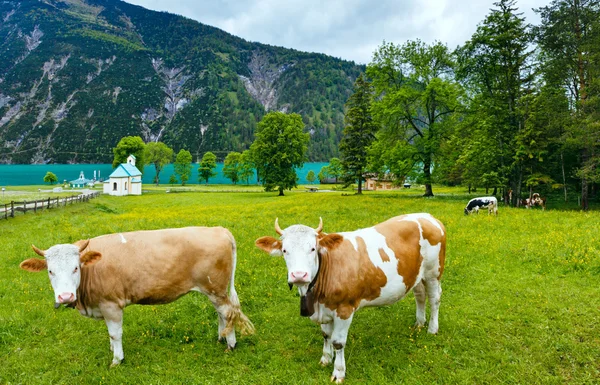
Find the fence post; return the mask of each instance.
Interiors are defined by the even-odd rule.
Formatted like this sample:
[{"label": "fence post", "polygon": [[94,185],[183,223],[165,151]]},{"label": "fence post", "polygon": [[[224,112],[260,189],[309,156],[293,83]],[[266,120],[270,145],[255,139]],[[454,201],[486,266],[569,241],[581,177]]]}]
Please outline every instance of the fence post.
[{"label": "fence post", "polygon": [[27,208],[27,202],[25,199],[23,202],[23,210],[24,214],[26,214]]},{"label": "fence post", "polygon": [[5,204],[5,219],[8,219],[8,204]]},{"label": "fence post", "polygon": [[11,217],[15,218],[14,217],[14,201],[11,201]]},{"label": "fence post", "polygon": [[51,208],[50,207],[50,198],[48,198],[47,209]]},{"label": "fence post", "polygon": [[34,213],[37,213],[37,200],[35,200],[34,203]]}]

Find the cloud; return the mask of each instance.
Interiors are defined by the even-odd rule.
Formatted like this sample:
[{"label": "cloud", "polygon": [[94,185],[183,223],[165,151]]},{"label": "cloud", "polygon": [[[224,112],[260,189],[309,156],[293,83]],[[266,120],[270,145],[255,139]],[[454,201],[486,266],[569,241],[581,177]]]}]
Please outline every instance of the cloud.
[{"label": "cloud", "polygon": [[[475,31],[477,26],[486,16],[496,0],[464,0],[460,2],[448,0],[287,0],[216,0],[208,1],[186,0],[171,1],[163,0],[127,0],[127,2],[148,8],[178,14],[221,29],[248,40],[310,52],[318,52],[364,64],[370,62],[373,53],[384,40],[400,44],[408,40],[420,39],[428,43],[438,40],[453,48],[464,43]],[[517,5],[528,23],[537,23],[538,19],[531,9],[547,5],[550,0],[518,0]]]}]

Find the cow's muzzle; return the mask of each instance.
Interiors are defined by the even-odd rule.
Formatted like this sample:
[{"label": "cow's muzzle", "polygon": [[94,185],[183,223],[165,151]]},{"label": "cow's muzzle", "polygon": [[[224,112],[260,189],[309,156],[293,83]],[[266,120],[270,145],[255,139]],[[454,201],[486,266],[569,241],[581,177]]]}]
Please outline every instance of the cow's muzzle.
[{"label": "cow's muzzle", "polygon": [[58,295],[58,303],[62,304],[66,304],[71,303],[75,301],[75,295],[72,293],[66,292],[64,292]]}]

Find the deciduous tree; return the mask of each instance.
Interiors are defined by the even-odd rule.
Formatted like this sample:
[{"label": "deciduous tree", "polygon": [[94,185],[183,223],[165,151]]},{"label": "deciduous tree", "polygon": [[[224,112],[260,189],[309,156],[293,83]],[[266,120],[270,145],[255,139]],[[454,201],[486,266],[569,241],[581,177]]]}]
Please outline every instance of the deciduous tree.
[{"label": "deciduous tree", "polygon": [[43,179],[44,182],[52,184],[56,183],[58,180],[57,176],[53,173],[49,171],[45,174],[45,175]]},{"label": "deciduous tree", "polygon": [[224,160],[223,173],[227,178],[231,180],[234,185],[240,180],[240,176],[242,163],[241,164],[242,154],[238,152],[230,152]]},{"label": "deciduous tree", "polygon": [[178,175],[182,185],[183,187],[189,179],[191,175],[192,167],[192,156],[190,152],[182,148],[178,153],[175,160],[174,165],[174,172]]},{"label": "deciduous tree", "polygon": [[114,157],[112,165],[114,169],[122,163],[126,163],[127,157],[133,154],[136,158],[136,167],[143,173],[146,162],[145,157],[145,148],[146,146],[143,140],[138,136],[128,136],[121,139],[115,148],[113,148]]},{"label": "deciduous tree", "polygon": [[158,187],[160,180],[160,173],[164,167],[166,165],[172,162],[174,153],[173,149],[172,149],[165,144],[161,142],[151,142],[146,145],[145,150],[144,157],[147,162],[154,164],[156,173],[154,182]]},{"label": "deciduous tree", "polygon": [[271,112],[266,114],[258,125],[255,135],[255,140],[250,149],[259,174],[259,178],[266,191],[279,190],[279,196],[284,196],[284,189],[291,189],[297,186],[297,175],[295,169],[302,167],[306,158],[306,153],[309,140],[309,134],[303,132],[304,124],[300,115],[296,114],[287,114],[280,112]]},{"label": "deciduous tree", "polygon": [[213,172],[217,165],[216,160],[216,155],[209,151],[204,154],[200,162],[199,169],[198,167],[199,180],[204,180],[207,185],[210,178],[216,176],[216,172]]}]

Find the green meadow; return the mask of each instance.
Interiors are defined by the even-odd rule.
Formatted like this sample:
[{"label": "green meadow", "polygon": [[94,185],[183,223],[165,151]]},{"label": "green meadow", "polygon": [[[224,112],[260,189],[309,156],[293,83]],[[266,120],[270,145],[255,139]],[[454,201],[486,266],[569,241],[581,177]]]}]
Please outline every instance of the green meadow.
[{"label": "green meadow", "polygon": [[[422,198],[419,190],[367,192],[362,196],[339,192],[305,193],[302,188],[282,196],[239,187],[239,192],[211,192],[210,187],[168,193],[162,188],[151,188],[142,197],[100,197],[88,202],[0,221],[0,384],[327,384],[333,367],[321,367],[322,338],[320,328],[299,314],[299,294],[288,289],[284,259],[271,257],[254,247],[254,240],[263,235],[275,235],[273,224],[277,216],[282,228],[299,223],[315,227],[322,216],[326,233],[371,226],[398,214],[429,211],[446,225],[448,247],[438,336],[413,328],[416,308],[412,294],[391,307],[362,309],[355,315],[346,346],[347,384],[594,384],[600,382],[600,212],[583,213],[550,200],[547,211],[500,207],[498,218],[484,214],[465,216],[462,211],[469,197],[462,189],[434,188],[435,198]],[[22,260],[35,256],[29,245],[43,248],[109,233],[193,225],[229,227],[238,242],[238,260],[235,283],[243,309],[256,327],[256,335],[239,337],[236,350],[225,354],[225,345],[217,342],[217,315],[206,297],[194,292],[171,304],[158,306],[130,306],[125,310],[123,343],[125,359],[119,367],[108,369],[112,358],[106,325],[66,308],[53,309],[53,293],[46,273],[28,273],[17,267]]]}]

